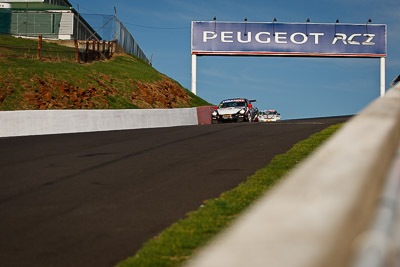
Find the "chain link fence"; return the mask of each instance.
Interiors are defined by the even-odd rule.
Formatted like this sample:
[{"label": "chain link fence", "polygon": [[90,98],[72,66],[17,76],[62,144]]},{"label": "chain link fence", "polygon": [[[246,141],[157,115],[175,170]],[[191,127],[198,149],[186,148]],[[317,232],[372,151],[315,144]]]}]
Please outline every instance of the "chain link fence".
[{"label": "chain link fence", "polygon": [[132,54],[143,60],[149,64],[151,64],[151,63],[136,41],[135,40],[130,33],[123,24],[122,22],[117,19],[117,27],[116,38],[118,45],[124,49],[126,53]]},{"label": "chain link fence", "polygon": [[81,14],[85,19],[96,31],[102,38],[104,40],[112,40],[117,42],[119,46],[124,51],[116,51],[119,52],[123,52],[134,55],[139,58],[143,60],[149,64],[152,64],[131,34],[121,21],[114,16],[109,15],[97,14]]}]

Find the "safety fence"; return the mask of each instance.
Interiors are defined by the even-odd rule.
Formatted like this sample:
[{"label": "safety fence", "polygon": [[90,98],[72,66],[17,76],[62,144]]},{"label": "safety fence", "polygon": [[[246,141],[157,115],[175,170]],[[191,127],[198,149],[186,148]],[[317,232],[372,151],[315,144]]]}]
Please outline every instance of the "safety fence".
[{"label": "safety fence", "polygon": [[74,61],[78,63],[87,63],[99,60],[110,59],[118,49],[116,41],[100,41],[92,40],[94,41],[85,40],[87,41],[73,40],[49,40],[43,41],[42,34],[37,38],[14,38],[16,37],[2,35],[0,38],[0,56],[20,57],[29,58],[33,58],[52,61]]},{"label": "safety fence", "polygon": [[144,52],[123,23],[115,16],[108,15],[102,14],[80,14],[96,31],[103,39],[108,40],[114,40],[118,43],[117,52],[122,52],[126,53],[131,54],[141,59],[149,64],[151,64],[150,60],[147,57]]},{"label": "safety fence", "polygon": [[147,63],[151,65],[150,61],[130,33],[123,24],[120,20],[116,19],[116,30],[116,40],[119,45],[123,50],[123,52],[134,55]]}]

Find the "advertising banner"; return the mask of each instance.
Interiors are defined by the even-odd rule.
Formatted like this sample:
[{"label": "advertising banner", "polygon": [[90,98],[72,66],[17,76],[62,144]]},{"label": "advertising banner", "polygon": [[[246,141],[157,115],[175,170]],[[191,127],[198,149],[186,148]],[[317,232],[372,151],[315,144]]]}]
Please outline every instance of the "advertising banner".
[{"label": "advertising banner", "polygon": [[340,23],[332,24],[304,23],[287,23],[267,22],[263,23],[243,22],[225,22],[207,21],[205,22],[192,22],[191,52],[195,55],[240,55],[283,56],[313,56],[317,57],[326,56],[351,57],[386,57],[386,25],[370,24],[344,24]]}]

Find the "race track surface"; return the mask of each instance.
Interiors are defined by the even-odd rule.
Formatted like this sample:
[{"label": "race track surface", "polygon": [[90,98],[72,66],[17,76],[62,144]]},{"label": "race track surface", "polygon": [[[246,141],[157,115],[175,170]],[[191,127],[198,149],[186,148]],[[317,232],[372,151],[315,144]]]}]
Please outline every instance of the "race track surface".
[{"label": "race track surface", "polygon": [[204,200],[217,197],[223,192],[235,187],[258,169],[265,167],[274,156],[285,152],[296,143],[333,124],[345,121],[350,117],[333,117],[315,119],[284,121],[277,123],[238,123],[104,132],[6,138],[0,138],[0,266],[58,266],[113,266],[139,249],[142,244],[179,219],[184,217],[187,212],[198,208]]}]

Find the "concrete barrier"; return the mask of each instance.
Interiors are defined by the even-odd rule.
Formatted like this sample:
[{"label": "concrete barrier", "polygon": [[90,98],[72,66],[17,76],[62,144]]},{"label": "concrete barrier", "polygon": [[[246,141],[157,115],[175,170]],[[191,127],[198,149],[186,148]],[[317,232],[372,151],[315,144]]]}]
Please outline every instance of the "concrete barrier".
[{"label": "concrete barrier", "polygon": [[201,107],[197,107],[198,124],[211,124],[211,114],[215,109],[215,107],[213,106],[205,106]]},{"label": "concrete barrier", "polygon": [[138,109],[116,110],[34,110],[12,111],[4,111],[0,112],[0,137],[53,134],[102,131],[147,128],[166,127],[190,125],[194,125],[198,124],[198,116],[196,108],[182,108],[180,109]]},{"label": "concrete barrier", "polygon": [[399,146],[400,136],[400,84],[381,98],[376,100],[358,115],[353,118],[325,144],[297,167],[279,184],[271,191],[267,193],[237,219],[235,223],[215,239],[195,256],[187,265],[191,267],[254,267],[258,266],[289,267],[323,267],[351,266],[360,244],[372,220],[389,167]]}]

